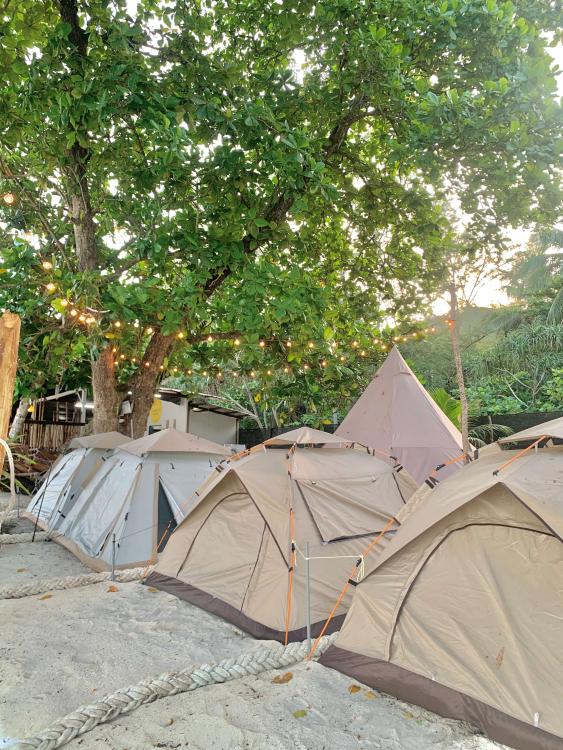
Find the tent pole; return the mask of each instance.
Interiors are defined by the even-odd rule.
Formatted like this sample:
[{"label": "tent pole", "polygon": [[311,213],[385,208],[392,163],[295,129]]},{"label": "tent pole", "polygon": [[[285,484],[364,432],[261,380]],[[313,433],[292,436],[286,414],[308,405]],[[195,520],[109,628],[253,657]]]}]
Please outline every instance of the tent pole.
[{"label": "tent pole", "polygon": [[115,567],[116,545],[116,538],[115,533],[113,533],[112,538],[112,557],[111,580],[115,582]]},{"label": "tent pole", "polygon": [[307,637],[307,647],[310,651],[311,645],[311,617],[310,594],[310,570],[309,547],[309,542],[305,542],[305,556],[306,578],[306,603],[307,623],[306,627]]},{"label": "tent pole", "polygon": [[[44,498],[49,482],[50,477],[53,464],[50,464],[48,471],[40,501],[38,513],[35,520],[34,528],[31,541],[34,542],[38,524],[40,517],[41,512]],[[36,502],[33,507],[35,508]]]}]

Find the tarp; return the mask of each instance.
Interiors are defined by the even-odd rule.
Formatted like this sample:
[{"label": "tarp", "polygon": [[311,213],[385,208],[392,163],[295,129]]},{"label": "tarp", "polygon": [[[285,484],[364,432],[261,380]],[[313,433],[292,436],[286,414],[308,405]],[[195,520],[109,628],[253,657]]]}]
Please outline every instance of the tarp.
[{"label": "tarp", "polygon": [[222,445],[190,433],[180,431],[173,428],[168,428],[130,442],[123,446],[123,450],[137,456],[141,456],[153,453],[203,453],[224,456],[231,455],[231,450]]}]

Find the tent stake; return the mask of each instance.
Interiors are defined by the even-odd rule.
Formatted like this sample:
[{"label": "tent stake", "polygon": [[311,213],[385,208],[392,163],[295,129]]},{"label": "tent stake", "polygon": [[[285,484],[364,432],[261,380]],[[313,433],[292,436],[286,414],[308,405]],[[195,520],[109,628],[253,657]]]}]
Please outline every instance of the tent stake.
[{"label": "tent stake", "polygon": [[311,645],[311,619],[310,596],[310,571],[309,548],[309,542],[305,542],[305,555],[306,577],[306,601],[307,623],[306,627],[307,639],[307,647],[310,651]]},{"label": "tent stake", "polygon": [[116,544],[116,538],[115,533],[113,533],[112,538],[112,557],[111,580],[115,582],[115,566]]}]

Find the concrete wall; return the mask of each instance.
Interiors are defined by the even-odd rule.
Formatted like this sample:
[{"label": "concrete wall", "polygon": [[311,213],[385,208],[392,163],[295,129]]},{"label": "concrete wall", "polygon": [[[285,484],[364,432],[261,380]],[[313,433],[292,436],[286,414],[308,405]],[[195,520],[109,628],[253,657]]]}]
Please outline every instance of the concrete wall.
[{"label": "concrete wall", "polygon": [[146,428],[164,429],[171,427],[200,436],[221,444],[237,444],[237,419],[229,416],[206,411],[196,411],[190,410],[188,420],[187,409],[187,400],[183,398],[180,405],[161,399],[162,411],[160,417],[155,421],[150,414]]},{"label": "concrete wall", "polygon": [[147,427],[152,427],[160,429],[164,429],[170,427],[183,431],[187,431],[187,412],[186,399],[182,399],[181,404],[177,404],[167,401],[161,399],[162,411],[160,418],[155,422],[149,413]]},{"label": "concrete wall", "polygon": [[238,442],[237,437],[237,420],[232,417],[212,412],[190,410],[189,416],[188,431],[194,434],[222,444],[235,444]]}]

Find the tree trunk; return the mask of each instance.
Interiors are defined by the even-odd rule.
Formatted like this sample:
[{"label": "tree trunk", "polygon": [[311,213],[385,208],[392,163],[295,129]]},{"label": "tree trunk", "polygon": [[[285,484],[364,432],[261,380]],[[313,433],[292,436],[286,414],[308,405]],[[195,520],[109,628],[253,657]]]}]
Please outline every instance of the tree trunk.
[{"label": "tree trunk", "polygon": [[17,441],[21,435],[28,411],[31,404],[31,398],[25,397],[20,399],[20,401],[9,431],[9,437],[10,441]]},{"label": "tree trunk", "polygon": [[455,365],[456,379],[459,391],[461,410],[461,423],[462,445],[463,450],[467,457],[471,456],[472,451],[468,435],[468,405],[459,341],[457,323],[457,296],[455,283],[453,281],[450,286],[450,317],[449,324],[453,356]]},{"label": "tree trunk", "polygon": [[172,349],[175,339],[174,335],[163,335],[160,331],[156,331],[152,336],[139,367],[129,384],[132,395],[133,408],[131,418],[131,429],[133,438],[139,438],[146,432],[149,413],[154,400],[154,395],[161,373],[161,367]]},{"label": "tree trunk", "polygon": [[[6,439],[12,411],[14,386],[16,375],[21,322],[19,316],[6,311],[0,318],[0,438]],[[3,467],[4,455],[4,449],[0,445],[0,473]]]},{"label": "tree trunk", "polygon": [[119,410],[122,398],[117,388],[117,381],[115,375],[115,362],[111,347],[107,347],[101,351],[97,360],[92,361],[92,382],[94,401],[93,434],[111,431],[117,431],[119,427]]}]

